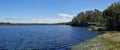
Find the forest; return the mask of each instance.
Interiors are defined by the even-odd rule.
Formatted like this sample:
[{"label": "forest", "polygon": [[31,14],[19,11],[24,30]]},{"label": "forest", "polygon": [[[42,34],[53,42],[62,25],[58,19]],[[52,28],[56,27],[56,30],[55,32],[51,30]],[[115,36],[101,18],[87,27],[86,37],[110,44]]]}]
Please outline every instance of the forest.
[{"label": "forest", "polygon": [[103,11],[99,11],[98,9],[90,10],[84,12],[80,12],[72,21],[72,22],[69,23],[73,26],[88,26],[92,25],[101,27],[105,27],[107,31],[108,30],[115,30],[119,31],[120,29],[120,1],[113,3],[109,6],[108,7],[108,8]]}]

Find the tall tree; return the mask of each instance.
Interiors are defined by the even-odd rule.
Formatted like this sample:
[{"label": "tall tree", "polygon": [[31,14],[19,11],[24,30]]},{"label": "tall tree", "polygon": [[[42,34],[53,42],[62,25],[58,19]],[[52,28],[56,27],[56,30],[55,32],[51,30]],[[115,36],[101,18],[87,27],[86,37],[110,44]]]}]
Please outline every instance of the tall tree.
[{"label": "tall tree", "polygon": [[103,13],[103,16],[106,21],[107,21],[106,24],[107,29],[112,30],[120,30],[120,1],[114,3],[106,9]]}]

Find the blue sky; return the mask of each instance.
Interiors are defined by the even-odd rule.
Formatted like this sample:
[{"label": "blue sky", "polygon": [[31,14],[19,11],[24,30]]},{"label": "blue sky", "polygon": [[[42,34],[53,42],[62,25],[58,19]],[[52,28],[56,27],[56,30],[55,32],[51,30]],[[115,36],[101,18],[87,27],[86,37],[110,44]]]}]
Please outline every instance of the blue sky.
[{"label": "blue sky", "polygon": [[67,22],[72,21],[70,20],[74,17],[72,16],[75,16],[80,12],[88,10],[98,9],[102,11],[108,7],[111,3],[118,1],[119,0],[0,0],[0,22],[4,22],[19,23],[56,23],[63,22]]}]

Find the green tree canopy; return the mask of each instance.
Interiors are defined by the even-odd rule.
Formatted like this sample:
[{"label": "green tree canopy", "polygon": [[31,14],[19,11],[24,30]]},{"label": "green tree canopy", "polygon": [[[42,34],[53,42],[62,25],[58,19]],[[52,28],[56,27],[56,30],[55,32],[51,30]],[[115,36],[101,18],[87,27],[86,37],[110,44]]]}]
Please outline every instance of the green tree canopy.
[{"label": "green tree canopy", "polygon": [[98,11],[100,10],[94,9],[96,10],[91,10],[83,12],[80,12],[72,21],[72,25],[83,26],[87,26],[88,25],[87,22],[99,22],[100,21],[102,12]]},{"label": "green tree canopy", "polygon": [[120,30],[120,1],[114,3],[106,9],[103,13],[104,20],[106,21],[106,25],[107,29],[112,30]]}]

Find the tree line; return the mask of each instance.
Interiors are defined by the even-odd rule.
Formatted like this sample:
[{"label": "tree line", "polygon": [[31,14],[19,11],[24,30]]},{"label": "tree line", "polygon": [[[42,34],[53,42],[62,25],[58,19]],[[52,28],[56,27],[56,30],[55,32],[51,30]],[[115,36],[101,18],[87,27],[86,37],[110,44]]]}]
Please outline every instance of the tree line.
[{"label": "tree line", "polygon": [[96,23],[96,26],[99,26],[106,27],[107,30],[120,30],[120,1],[117,2],[113,3],[109,6],[108,7],[108,8],[103,11],[99,11],[98,9],[90,10],[83,12],[81,12],[75,17],[73,19],[69,24],[71,24],[73,26],[89,26],[88,22],[97,22],[101,23],[97,25]]}]

